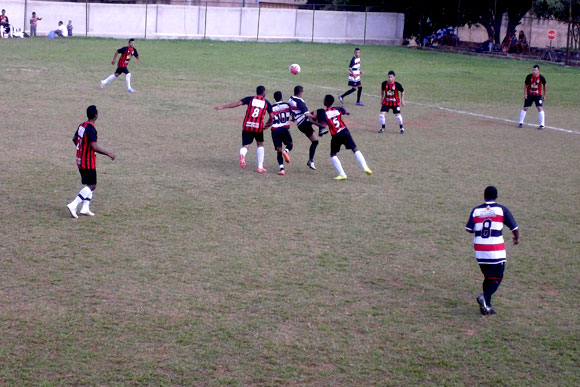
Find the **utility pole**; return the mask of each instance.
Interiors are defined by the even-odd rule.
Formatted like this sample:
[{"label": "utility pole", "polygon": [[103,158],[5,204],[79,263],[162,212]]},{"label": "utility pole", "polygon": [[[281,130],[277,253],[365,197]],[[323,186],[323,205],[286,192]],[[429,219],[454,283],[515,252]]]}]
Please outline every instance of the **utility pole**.
[{"label": "utility pole", "polygon": [[565,64],[569,66],[570,50],[570,44],[571,44],[570,40],[570,36],[572,19],[572,0],[569,0],[569,16],[568,25],[567,42],[566,57]]}]

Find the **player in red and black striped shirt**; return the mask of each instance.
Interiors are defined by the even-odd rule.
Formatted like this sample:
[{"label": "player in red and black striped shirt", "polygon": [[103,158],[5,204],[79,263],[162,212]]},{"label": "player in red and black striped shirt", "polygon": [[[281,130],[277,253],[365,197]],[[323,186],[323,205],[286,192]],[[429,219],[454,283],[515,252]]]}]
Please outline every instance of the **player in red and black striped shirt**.
[{"label": "player in red and black striped shirt", "polygon": [[545,114],[543,110],[543,102],[546,97],[546,80],[540,73],[540,69],[538,65],[534,65],[532,73],[527,75],[524,85],[524,106],[520,113],[519,127],[522,127],[528,108],[535,102],[538,111],[539,125],[538,129],[543,129],[545,122]]},{"label": "player in red and black striped shirt", "polygon": [[123,72],[126,76],[126,83],[128,92],[132,93],[136,91],[131,87],[131,74],[127,67],[132,57],[136,58],[137,63],[139,63],[139,55],[137,51],[134,47],[134,39],[130,39],[127,46],[121,48],[115,51],[114,56],[112,61],[112,65],[115,65],[116,59],[120,53],[121,56],[117,64],[117,68],[114,73],[104,80],[100,80],[101,88],[102,88],[109,83],[118,77]]},{"label": "player in red and black striped shirt", "polygon": [[373,174],[368,166],[362,153],[357,147],[348,129],[342,119],[342,114],[349,114],[343,107],[333,108],[334,98],[332,95],[326,95],[324,99],[325,110],[321,109],[317,112],[318,116],[318,122],[325,123],[328,127],[331,134],[330,155],[333,163],[339,174],[333,179],[338,180],[346,180],[347,176],[337,155],[342,145],[353,151],[355,157],[367,175]]},{"label": "player in red and black striped shirt", "polygon": [[[240,164],[241,168],[246,168],[246,164],[245,157],[249,147],[255,139],[257,144],[257,160],[258,164],[257,173],[263,173],[268,172],[263,168],[264,156],[264,142],[263,129],[270,126],[273,120],[272,107],[269,101],[265,99],[266,91],[265,86],[258,86],[256,90],[256,96],[249,96],[227,105],[219,105],[214,107],[215,110],[219,110],[237,107],[243,105],[247,105],[247,108],[243,123],[242,132],[242,146],[240,149]],[[270,113],[268,122],[264,125],[263,120],[266,112]]]},{"label": "player in red and black striped shirt", "polygon": [[383,82],[381,86],[381,99],[382,103],[379,118],[381,125],[381,129],[377,132],[382,134],[385,130],[386,114],[391,108],[399,124],[400,128],[400,133],[404,135],[403,119],[400,110],[400,106],[405,106],[405,95],[403,87],[400,83],[395,81],[395,72],[391,70],[388,73],[388,80]]},{"label": "player in red and black striped shirt", "polygon": [[79,204],[83,203],[80,213],[83,215],[94,216],[89,207],[97,183],[96,164],[96,153],[107,155],[111,160],[115,160],[115,155],[100,147],[97,143],[97,132],[94,124],[98,117],[98,112],[96,106],[92,105],[87,108],[87,116],[88,120],[79,125],[73,137],[73,141],[76,147],[76,160],[82,182],[85,186],[73,201],[67,205],[68,210],[73,218],[78,218],[76,210]]}]

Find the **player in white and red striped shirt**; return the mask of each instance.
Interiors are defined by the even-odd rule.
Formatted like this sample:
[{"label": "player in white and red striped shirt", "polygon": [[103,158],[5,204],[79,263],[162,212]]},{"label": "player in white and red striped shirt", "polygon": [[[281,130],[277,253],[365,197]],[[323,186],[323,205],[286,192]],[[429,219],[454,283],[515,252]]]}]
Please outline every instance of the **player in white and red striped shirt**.
[{"label": "player in white and red striped shirt", "polygon": [[504,224],[513,232],[513,244],[517,246],[519,237],[518,225],[508,208],[496,203],[497,195],[497,189],[492,186],[487,186],[484,192],[485,203],[473,209],[465,227],[467,231],[474,234],[474,242],[475,256],[484,275],[483,288],[483,294],[477,297],[482,315],[497,314],[491,304],[491,297],[497,290],[503,278],[506,259],[505,245],[502,231]]}]

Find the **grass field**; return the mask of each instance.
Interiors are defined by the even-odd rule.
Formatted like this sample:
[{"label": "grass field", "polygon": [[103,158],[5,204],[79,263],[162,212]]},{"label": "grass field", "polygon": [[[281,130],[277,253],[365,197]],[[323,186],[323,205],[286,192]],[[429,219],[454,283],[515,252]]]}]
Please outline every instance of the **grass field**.
[{"label": "grass field", "polygon": [[[235,43],[200,41],[136,41],[142,63],[131,63],[135,94],[127,94],[123,78],[100,90],[98,83],[112,72],[111,56],[125,41],[91,39],[0,41],[0,149],[0,385],[343,385],[502,385],[571,386],[580,384],[580,235],[580,94],[580,70],[542,64],[548,83],[545,124],[575,131],[567,133],[463,115],[417,105],[421,103],[516,120],[522,103],[522,83],[534,63],[369,46],[361,48],[365,107],[355,107],[353,94],[344,103],[353,114],[345,120],[374,173],[366,177],[349,150],[338,153],[349,179],[334,182],[335,171],[329,158],[329,137],[323,137],[316,156],[317,172],[306,168],[309,141],[293,127],[294,149],[286,177],[277,176],[275,154],[267,132],[265,176],[255,172],[255,146],[250,147],[246,171],[237,166],[243,107],[217,112],[212,108],[253,94],[259,83],[267,87],[269,100],[276,89],[288,97],[296,83],[305,86],[305,99],[311,109],[321,107],[324,94],[345,91],[346,70],[354,45]],[[510,208],[521,228],[521,245],[509,247],[505,279],[494,299],[497,316],[481,317],[474,297],[481,293],[482,276],[473,256],[471,235],[463,230],[471,209],[483,201],[483,189],[491,183],[499,188],[499,202]],[[99,107],[99,144],[117,155],[116,161],[98,156],[99,179],[92,206],[95,218],[70,219],[65,206],[81,188],[71,137],[90,103]],[[393,116],[388,114],[387,133],[378,136],[379,87],[389,69],[395,70],[410,103],[403,110],[407,134],[399,136]],[[294,78],[287,71],[289,63],[300,63],[303,72]],[[526,122],[537,124],[537,113],[530,109]]]}]

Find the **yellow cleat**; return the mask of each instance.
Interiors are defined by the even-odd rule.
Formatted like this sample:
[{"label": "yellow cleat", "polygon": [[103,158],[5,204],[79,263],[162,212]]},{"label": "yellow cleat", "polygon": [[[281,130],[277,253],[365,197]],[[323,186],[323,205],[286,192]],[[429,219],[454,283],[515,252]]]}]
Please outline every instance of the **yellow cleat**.
[{"label": "yellow cleat", "polygon": [[339,175],[334,178],[336,180],[346,180],[347,178],[347,176],[345,175]]},{"label": "yellow cleat", "polygon": [[365,171],[364,172],[368,175],[372,175],[372,170],[368,168],[367,168],[363,170]]}]

